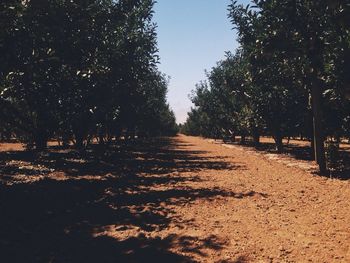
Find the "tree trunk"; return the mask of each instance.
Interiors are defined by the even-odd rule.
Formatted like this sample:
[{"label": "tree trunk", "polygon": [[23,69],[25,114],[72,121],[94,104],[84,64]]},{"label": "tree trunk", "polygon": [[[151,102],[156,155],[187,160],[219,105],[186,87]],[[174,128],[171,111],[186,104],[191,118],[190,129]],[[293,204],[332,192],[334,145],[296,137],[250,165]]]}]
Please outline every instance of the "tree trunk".
[{"label": "tree trunk", "polygon": [[48,135],[48,134],[45,128],[47,124],[45,121],[44,117],[38,113],[37,126],[36,131],[35,129],[34,137],[35,149],[40,151],[45,150],[47,149]]},{"label": "tree trunk", "polygon": [[83,142],[83,138],[82,137],[76,136],[76,140],[75,147],[78,149],[82,149],[84,145]]},{"label": "tree trunk", "polygon": [[336,133],[335,138],[336,143],[340,144],[341,142],[341,137],[338,133],[337,135]]},{"label": "tree trunk", "polygon": [[82,135],[82,131],[78,129],[74,131],[75,143],[75,147],[78,149],[82,149],[84,146],[84,136]]},{"label": "tree trunk", "polygon": [[104,137],[102,133],[100,133],[98,138],[99,138],[98,142],[99,140],[99,145],[104,145],[105,144],[104,141]]},{"label": "tree trunk", "polygon": [[279,153],[283,152],[283,143],[282,139],[283,139],[281,135],[278,132],[274,137],[276,148],[277,152]]},{"label": "tree trunk", "polygon": [[234,142],[236,141],[236,137],[233,133],[233,135],[231,135],[231,141]]},{"label": "tree trunk", "polygon": [[246,135],[241,135],[241,139],[240,143],[243,144],[247,143],[246,142]]},{"label": "tree trunk", "polygon": [[62,146],[66,148],[67,147],[69,146],[69,136],[65,135],[63,135],[62,138]]},{"label": "tree trunk", "polygon": [[260,134],[258,130],[256,129],[254,129],[253,132],[253,142],[256,148],[257,147],[260,145]]},{"label": "tree trunk", "polygon": [[311,139],[311,143],[310,148],[311,146],[310,150],[310,154],[311,160],[315,160],[315,145],[313,137]]},{"label": "tree trunk", "polygon": [[37,111],[36,128],[34,133],[34,137],[35,149],[40,151],[48,149],[47,148],[47,144],[49,136],[46,128],[49,124],[48,123],[48,118],[46,112],[45,113],[42,109]]},{"label": "tree trunk", "polygon": [[315,159],[318,165],[319,165],[319,169],[321,174],[325,174],[326,172],[326,164],[324,144],[324,139],[322,131],[323,131],[322,122],[322,115],[321,100],[322,96],[321,89],[317,82],[313,82],[312,85],[311,95],[312,97],[313,121],[313,131],[314,151]]},{"label": "tree trunk", "polygon": [[280,124],[279,122],[272,122],[270,127],[271,127],[272,136],[275,142],[275,148],[278,153],[282,153],[283,151],[283,138],[281,129]]},{"label": "tree trunk", "polygon": [[255,147],[261,146],[260,145],[260,135],[255,135],[253,136],[253,140]]},{"label": "tree trunk", "polygon": [[45,150],[47,149],[47,145],[48,139],[44,132],[40,131],[35,135],[34,142],[35,140],[35,149],[40,151]]}]

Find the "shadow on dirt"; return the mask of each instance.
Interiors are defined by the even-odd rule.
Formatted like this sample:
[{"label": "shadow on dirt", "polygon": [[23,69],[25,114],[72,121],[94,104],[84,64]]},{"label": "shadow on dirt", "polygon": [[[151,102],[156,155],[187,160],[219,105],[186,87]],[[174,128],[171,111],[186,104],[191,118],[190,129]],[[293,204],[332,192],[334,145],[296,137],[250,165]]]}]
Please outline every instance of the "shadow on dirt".
[{"label": "shadow on dirt", "polygon": [[[283,145],[283,154],[286,154],[297,160],[312,161],[313,159],[311,147],[310,145],[300,145],[292,143],[288,143]],[[350,151],[349,147],[344,148],[346,149],[340,150],[339,155],[340,153],[340,159],[342,163],[342,169],[332,172],[332,177],[342,180],[350,180]],[[250,140],[248,140],[243,144],[236,142],[224,142],[227,144],[239,145],[248,148],[253,148],[258,151],[266,152],[271,153],[277,153],[275,144],[266,142],[261,143],[257,146]],[[315,174],[319,174],[316,171]]]},{"label": "shadow on dirt", "polygon": [[[0,153],[1,184],[0,189],[0,262],[163,262],[193,262],[193,257],[173,252],[173,248],[191,255],[207,256],[202,249],[221,250],[226,244],[213,235],[204,239],[188,236],[170,235],[164,238],[153,234],[167,227],[171,223],[180,227],[195,222],[186,222],[174,213],[169,206],[174,205],[186,205],[198,199],[210,200],[219,197],[243,198],[259,194],[254,192],[244,193],[227,192],[221,189],[191,188],[183,185],[187,182],[201,182],[199,177],[188,175],[180,175],[181,172],[197,172],[203,170],[244,169],[244,167],[201,157],[204,152],[185,150],[188,146],[175,139],[163,139],[110,146],[107,151],[101,151],[96,145],[82,153],[72,150],[67,150],[56,147],[44,153],[22,152],[6,152]],[[127,237],[117,234],[134,229],[138,234]],[[152,232],[152,237],[146,234]]]}]

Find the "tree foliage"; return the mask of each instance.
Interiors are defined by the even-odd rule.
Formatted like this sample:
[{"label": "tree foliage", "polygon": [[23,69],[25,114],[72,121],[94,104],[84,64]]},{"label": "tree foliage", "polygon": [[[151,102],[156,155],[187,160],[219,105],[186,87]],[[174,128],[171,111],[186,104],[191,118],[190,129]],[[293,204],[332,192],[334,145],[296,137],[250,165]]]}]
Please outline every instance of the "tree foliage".
[{"label": "tree foliage", "polygon": [[[321,170],[323,169],[324,155],[323,143],[326,137],[333,137],[339,140],[340,136],[350,138],[349,129],[350,108],[348,100],[350,77],[349,59],[350,37],[350,4],[346,1],[338,0],[334,1],[254,0],[251,6],[242,6],[233,0],[229,7],[229,17],[237,31],[240,47],[234,55],[228,54],[225,59],[212,69],[208,76],[209,85],[202,90],[197,88],[193,97],[194,107],[182,129],[187,133],[213,137],[217,137],[217,131],[221,132],[221,136],[227,136],[232,134],[251,135],[258,144],[260,134],[271,135],[275,140],[277,150],[282,151],[282,137],[300,135],[314,140],[316,147],[316,158]],[[216,127],[209,130],[205,127]]]},{"label": "tree foliage", "polygon": [[157,70],[158,57],[157,55],[156,26],[152,21],[154,1],[150,0],[73,0],[30,0],[26,1],[16,0],[5,0],[0,3],[0,49],[3,59],[0,67],[0,102],[2,110],[0,114],[1,133],[17,137],[24,141],[34,143],[37,148],[45,148],[48,140],[53,137],[66,141],[72,140],[80,148],[96,135],[101,143],[123,133],[128,137],[176,133],[175,117],[166,102],[167,78]]}]

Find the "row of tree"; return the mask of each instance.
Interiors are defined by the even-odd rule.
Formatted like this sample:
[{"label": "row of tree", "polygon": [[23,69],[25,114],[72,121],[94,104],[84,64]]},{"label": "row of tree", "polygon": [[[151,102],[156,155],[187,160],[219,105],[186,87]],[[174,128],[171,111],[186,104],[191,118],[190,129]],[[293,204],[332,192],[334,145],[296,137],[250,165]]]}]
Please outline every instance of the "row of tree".
[{"label": "row of tree", "polygon": [[3,138],[15,137],[40,149],[45,148],[49,139],[56,138],[65,142],[74,141],[77,147],[83,147],[96,136],[101,143],[119,136],[124,133],[126,137],[141,136],[168,135],[176,133],[175,118],[166,101],[168,79],[157,70],[158,61],[155,25],[152,20],[154,0],[3,0],[0,4],[0,52],[1,56],[0,71],[0,133]]},{"label": "row of tree", "polygon": [[301,1],[295,0],[253,0],[254,5],[245,7],[233,1],[229,8],[229,16],[238,32],[240,47],[235,54],[227,53],[226,59],[220,62],[208,74],[208,80],[197,85],[191,100],[195,105],[182,129],[187,134],[215,137],[232,135],[251,136],[258,145],[260,135],[270,135],[274,138],[278,152],[283,150],[282,138],[288,136],[300,136],[311,139],[315,157],[323,174],[326,170],[324,142],[328,135],[338,140],[342,137],[350,138],[350,103],[347,99],[350,91],[350,3],[345,0],[318,1],[310,0]]}]

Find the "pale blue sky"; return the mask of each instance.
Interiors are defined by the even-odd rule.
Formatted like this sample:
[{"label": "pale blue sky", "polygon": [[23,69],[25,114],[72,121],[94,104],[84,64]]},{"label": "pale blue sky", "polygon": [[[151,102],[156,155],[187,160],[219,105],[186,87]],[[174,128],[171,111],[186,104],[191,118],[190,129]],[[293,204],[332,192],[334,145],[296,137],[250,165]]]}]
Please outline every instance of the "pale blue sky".
[{"label": "pale blue sky", "polygon": [[[188,97],[191,91],[199,81],[205,79],[204,69],[210,70],[219,60],[223,59],[225,55],[225,51],[233,51],[237,48],[236,35],[232,25],[227,17],[229,0],[158,0],[155,6],[155,11],[154,20],[157,24],[158,42],[160,61],[159,69],[164,73],[171,77],[169,87],[168,100],[177,117],[177,122],[184,122],[192,105]],[[249,0],[242,0],[238,2],[245,4],[249,3]]]}]

